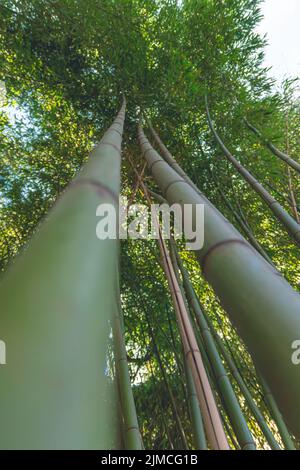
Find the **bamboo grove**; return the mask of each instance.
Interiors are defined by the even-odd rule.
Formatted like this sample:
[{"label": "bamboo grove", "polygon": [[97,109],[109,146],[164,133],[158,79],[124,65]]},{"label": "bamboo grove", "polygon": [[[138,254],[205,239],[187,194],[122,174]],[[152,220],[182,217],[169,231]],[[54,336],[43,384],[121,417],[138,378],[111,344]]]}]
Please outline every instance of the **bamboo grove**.
[{"label": "bamboo grove", "polygon": [[[0,212],[1,303],[0,338],[7,344],[7,364],[0,367],[0,413],[1,417],[0,448],[135,449],[188,449],[213,450],[298,449],[300,436],[300,366],[291,361],[294,340],[300,340],[299,198],[300,110],[293,79],[285,81],[279,92],[262,64],[265,41],[255,32],[261,16],[259,0],[184,0],[72,0],[59,2],[4,0],[0,6],[1,75]],[[108,204],[119,210],[119,196],[126,198],[128,215],[133,204],[204,204],[204,246],[196,252],[187,250],[182,240],[164,238],[158,216],[155,220],[157,239],[96,239],[97,205]],[[195,213],[188,215],[193,226]]]}]

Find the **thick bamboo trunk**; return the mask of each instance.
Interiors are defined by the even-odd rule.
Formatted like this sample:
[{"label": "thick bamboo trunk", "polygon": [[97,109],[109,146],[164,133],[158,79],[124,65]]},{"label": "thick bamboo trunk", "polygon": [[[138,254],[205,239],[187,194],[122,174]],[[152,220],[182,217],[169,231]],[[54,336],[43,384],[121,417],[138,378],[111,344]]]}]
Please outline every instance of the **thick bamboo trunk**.
[{"label": "thick bamboo trunk", "polygon": [[205,97],[206,110],[208,123],[216,141],[219,145],[227,159],[230,161],[240,174],[266,203],[277,218],[286,228],[298,246],[300,246],[300,226],[285,210],[276,199],[274,199],[271,195],[253,176],[229,151],[219,136],[215,129],[210,116],[207,100],[207,97]]},{"label": "thick bamboo trunk", "polygon": [[283,152],[276,148],[273,144],[263,137],[260,131],[251,124],[245,119],[244,120],[244,121],[249,129],[256,135],[259,139],[271,152],[282,160],[298,172],[300,172],[300,164],[294,160],[287,154]]},{"label": "thick bamboo trunk", "polygon": [[89,160],[75,179],[66,189],[28,247],[6,274],[0,289],[2,313],[0,327],[1,335],[7,346],[7,365],[1,368],[0,385],[1,392],[0,407],[1,422],[0,439],[1,448],[99,449],[116,447],[117,423],[114,417],[115,404],[107,364],[110,327],[110,322],[114,315],[117,290],[117,278],[118,240],[99,240],[96,235],[96,208],[101,203],[110,203],[117,211],[119,198],[121,146],[125,109],[125,100],[120,112],[97,146],[93,150]]},{"label": "thick bamboo trunk", "polygon": [[300,297],[280,274],[257,252],[251,246],[212,204],[208,204],[182,177],[166,163],[152,147],[139,126],[139,141],[144,155],[155,180],[170,204],[179,203],[183,208],[185,204],[204,204],[205,210],[204,237],[204,247],[197,254],[203,273],[212,286],[249,349],[255,362],[267,381],[285,419],[294,433],[300,438],[300,367],[292,363],[292,344],[300,336]]}]

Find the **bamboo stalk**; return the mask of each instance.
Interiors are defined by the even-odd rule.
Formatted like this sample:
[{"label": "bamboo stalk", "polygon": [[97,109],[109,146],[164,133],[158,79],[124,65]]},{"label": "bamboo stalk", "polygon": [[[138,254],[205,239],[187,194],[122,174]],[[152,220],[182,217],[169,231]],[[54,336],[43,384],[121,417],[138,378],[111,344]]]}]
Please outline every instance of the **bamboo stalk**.
[{"label": "bamboo stalk", "polygon": [[261,374],[258,374],[259,380],[261,384],[263,392],[263,397],[270,411],[271,415],[275,422],[283,443],[286,450],[296,450],[293,440],[287,427],[279,410],[276,402],[267,384]]},{"label": "bamboo stalk", "polygon": [[127,359],[127,355],[125,346],[123,330],[121,324],[121,312],[119,302],[117,301],[113,330],[114,334],[114,338],[115,360],[119,394],[124,423],[124,434],[125,450],[139,450],[143,449],[143,445],[138,423],[134,399],[131,384]]},{"label": "bamboo stalk", "polygon": [[199,324],[199,328],[201,329],[205,326],[210,333],[214,338],[231,372],[244,396],[251,411],[256,419],[272,449],[280,449],[278,444],[272,433],[266,423],[262,414],[253,399],[243,379],[230,356],[223,344],[222,340],[216,331],[209,317],[204,312],[200,305],[199,301],[196,295],[189,279],[188,273],[183,264],[177,252],[177,260],[184,279],[184,284],[188,298],[192,299],[191,302],[197,320]]},{"label": "bamboo stalk", "polygon": [[234,209],[231,203],[222,190],[219,185],[215,182],[217,186],[218,191],[226,205],[232,213],[234,217],[239,224],[243,231],[246,235],[251,244],[273,267],[275,267],[275,266],[270,258],[262,247],[256,239],[249,227],[240,216]]},{"label": "bamboo stalk", "polygon": [[205,98],[206,113],[209,126],[215,139],[219,145],[229,162],[230,161],[240,174],[266,203],[279,221],[283,224],[294,240],[297,245],[300,246],[300,229],[299,225],[294,218],[289,215],[276,199],[274,199],[271,195],[254,177],[229,151],[217,133],[212,122],[208,106],[207,95]]},{"label": "bamboo stalk", "polygon": [[251,124],[249,123],[247,119],[244,118],[244,121],[247,126],[259,139],[271,152],[282,160],[298,172],[300,172],[300,164],[294,160],[287,154],[281,151],[272,144],[271,142],[264,138],[260,131]]},{"label": "bamboo stalk", "polygon": [[93,150],[87,163],[76,178],[66,189],[34,237],[29,246],[8,270],[0,288],[2,310],[1,317],[1,336],[6,341],[8,353],[8,364],[1,371],[0,385],[1,391],[0,409],[1,421],[6,424],[0,428],[1,448],[44,449],[95,449],[116,447],[117,429],[115,422],[115,404],[112,399],[111,380],[107,371],[107,353],[109,341],[110,322],[113,317],[117,280],[116,265],[118,257],[118,240],[99,240],[96,236],[96,208],[101,203],[109,203],[117,212],[119,199],[121,146],[126,100],[113,123]]},{"label": "bamboo stalk", "polygon": [[[293,188],[292,177],[291,170],[289,166],[287,166],[288,190],[289,188],[290,198],[290,203],[292,212],[294,215],[294,217],[298,224],[300,223],[299,216],[297,209],[297,204],[294,191]],[[286,152],[289,153],[289,127],[288,114],[286,117]]]},{"label": "bamboo stalk", "polygon": [[139,139],[142,152],[159,187],[170,204],[179,203],[184,209],[184,204],[205,204],[204,247],[196,253],[202,268],[203,273],[214,289],[247,346],[255,362],[266,378],[273,394],[287,423],[296,436],[300,436],[300,368],[295,367],[291,360],[292,346],[300,329],[300,298],[283,277],[258,253],[251,246],[212,204],[208,204],[182,177],[168,165],[152,147],[139,125]]},{"label": "bamboo stalk", "polygon": [[[164,365],[160,356],[156,343],[154,342],[154,350],[156,355],[157,359],[163,378],[169,397],[173,415],[177,426],[184,449],[188,450],[189,448],[184,430],[179,414],[177,408],[174,396],[167,378],[167,376]],[[154,341],[154,336],[152,339]]]},{"label": "bamboo stalk", "polygon": [[[180,290],[177,281],[169,254],[162,236],[158,221],[155,217],[157,233],[159,234],[159,246],[161,251],[164,268],[169,285],[173,301],[186,358],[191,369],[195,383],[198,397],[200,403],[208,439],[213,449],[229,449],[226,437],[212,391],[210,387],[199,349],[194,335]],[[152,204],[145,186],[141,180],[141,185],[150,204]]]},{"label": "bamboo stalk", "polygon": [[238,401],[230,382],[225,368],[222,362],[215,344],[214,340],[191,285],[190,285],[187,273],[183,265],[176,249],[175,243],[171,239],[171,245],[174,252],[174,256],[181,272],[183,277],[183,281],[188,303],[195,313],[205,344],[207,353],[211,363],[216,381],[224,402],[230,421],[242,450],[255,450],[256,446],[251,433],[248,428],[247,423],[244,417]]},{"label": "bamboo stalk", "polygon": [[192,374],[190,368],[185,361],[185,369],[187,382],[188,398],[191,416],[192,420],[193,432],[194,436],[195,448],[199,450],[207,450],[206,440],[202,417],[198,399]]},{"label": "bamboo stalk", "polygon": [[[196,449],[205,450],[207,449],[206,437],[203,425],[203,421],[196,390],[192,372],[186,358],[184,358],[184,363],[185,373],[187,385],[189,406],[193,428],[194,438]],[[183,285],[179,275],[179,270],[172,249],[170,251],[171,259],[176,277],[187,312],[189,312],[189,308],[188,304],[183,287]],[[200,349],[201,342],[197,337],[197,342],[205,368],[207,372],[207,376],[212,390],[212,386],[209,374],[207,370],[206,357],[204,357],[202,349]],[[195,331],[193,323],[192,325],[193,331]]]}]

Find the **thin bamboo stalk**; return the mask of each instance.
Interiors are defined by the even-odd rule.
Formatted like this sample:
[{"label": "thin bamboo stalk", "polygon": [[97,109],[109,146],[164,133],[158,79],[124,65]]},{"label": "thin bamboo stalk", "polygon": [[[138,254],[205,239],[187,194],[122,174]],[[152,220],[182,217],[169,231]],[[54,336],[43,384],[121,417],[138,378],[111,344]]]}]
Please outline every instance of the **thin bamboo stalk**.
[{"label": "thin bamboo stalk", "polygon": [[208,204],[182,177],[168,165],[152,147],[139,125],[139,139],[142,152],[159,187],[170,204],[179,203],[184,209],[184,204],[205,204],[204,247],[196,253],[202,268],[203,273],[214,289],[247,346],[255,362],[264,375],[287,423],[296,436],[300,436],[300,368],[295,367],[291,359],[293,342],[300,328],[300,298],[283,277],[258,253],[251,246],[212,204]]},{"label": "thin bamboo stalk", "polygon": [[192,422],[194,436],[195,448],[199,450],[207,450],[207,446],[205,434],[201,412],[197,395],[193,378],[189,365],[185,362],[185,369],[187,382],[188,398],[189,403]]},{"label": "thin bamboo stalk", "polygon": [[250,123],[247,119],[244,119],[244,121],[247,126],[259,139],[271,152],[282,160],[295,170],[300,173],[300,164],[294,160],[287,154],[281,151],[272,144],[271,142],[264,138],[260,131],[251,124]]},{"label": "thin bamboo stalk", "polygon": [[[186,358],[184,358],[185,373],[187,385],[189,406],[193,428],[194,438],[196,449],[203,450],[207,449],[206,437],[203,425],[203,421],[196,390],[192,372]],[[174,258],[174,254],[171,249],[170,253],[173,266],[175,274],[181,293],[185,306],[187,312],[189,312],[189,308],[187,300],[185,294],[182,282],[179,275],[179,270],[177,265],[176,258]],[[205,364],[205,358],[202,350],[199,348],[207,374],[207,376],[212,390],[212,386],[209,374],[207,370],[207,364]],[[199,347],[202,342],[197,339],[197,343]],[[192,323],[192,327],[195,332],[194,327]]]},{"label": "thin bamboo stalk", "polygon": [[175,399],[171,388],[168,380],[164,365],[160,356],[156,343],[154,341],[154,351],[156,355],[157,359],[163,378],[169,397],[173,415],[175,420],[184,449],[189,449],[186,436],[177,408]]},{"label": "thin bamboo stalk", "polygon": [[135,405],[130,378],[123,332],[120,319],[121,313],[119,302],[117,301],[113,330],[114,338],[115,360],[119,394],[121,404],[121,408],[124,422],[124,435],[125,449],[130,450],[139,450],[143,449],[143,445],[138,423]]},{"label": "thin bamboo stalk", "polygon": [[290,195],[290,197],[289,197],[291,209],[294,215],[294,217],[298,224],[300,223],[300,220],[297,207],[297,204],[294,191],[292,179],[292,175],[289,166],[287,169],[288,187]]},{"label": "thin bamboo stalk", "polygon": [[[162,402],[161,395],[160,396],[159,404],[160,412],[160,416],[162,420],[166,435],[170,445],[171,449],[175,448],[171,434],[168,425],[166,421],[166,411],[164,406]],[[161,361],[157,347],[152,329],[149,320],[148,312],[144,311],[145,313],[151,340],[156,357],[159,357],[159,367],[162,373],[163,365]],[[150,360],[149,365],[152,381],[156,387],[158,386],[157,377],[154,373],[153,368],[151,361]],[[165,374],[164,371],[162,375],[163,377],[163,382],[166,388],[168,394],[169,394],[165,379]],[[183,442],[186,442],[186,437],[180,421],[180,429],[182,429],[183,437],[184,437]],[[185,449],[188,449],[188,446],[186,445]],[[172,410],[173,416],[174,416],[173,408]],[[177,424],[177,417],[175,421]],[[145,342],[145,336],[144,339]],[[177,414],[177,409],[176,412]]]},{"label": "thin bamboo stalk", "polygon": [[231,203],[222,190],[219,185],[215,182],[217,186],[218,191],[222,198],[225,204],[229,209],[247,237],[253,247],[268,261],[271,265],[275,267],[275,266],[270,258],[262,247],[256,239],[252,232],[248,226],[233,207]]},{"label": "thin bamboo stalk", "polygon": [[0,386],[1,390],[0,413],[2,421],[6,423],[0,430],[1,448],[46,449],[89,449],[112,448],[116,446],[115,404],[111,399],[112,394],[107,366],[107,351],[109,342],[110,322],[113,316],[117,281],[116,265],[118,257],[118,240],[99,240],[96,236],[96,208],[101,203],[109,203],[117,212],[119,199],[121,146],[125,109],[125,100],[114,122],[91,153],[89,161],[59,199],[25,251],[8,270],[0,288],[2,310],[1,319],[1,336],[6,341],[8,353],[8,365],[1,371]]},{"label": "thin bamboo stalk", "polygon": [[255,450],[256,446],[251,433],[248,428],[247,423],[244,417],[237,398],[232,387],[225,368],[220,357],[212,335],[209,328],[188,278],[188,275],[178,255],[174,241],[171,240],[171,244],[175,258],[183,277],[183,281],[188,303],[195,313],[205,344],[207,353],[211,363],[216,381],[225,405],[230,421],[242,450]]},{"label": "thin bamboo stalk", "polygon": [[283,443],[286,450],[296,450],[293,440],[287,427],[279,410],[276,402],[267,384],[261,374],[258,374],[259,380],[261,384],[263,392],[263,397],[270,411],[271,415],[275,422]]},{"label": "thin bamboo stalk", "polygon": [[254,177],[229,151],[217,133],[213,124],[211,118],[208,106],[207,95],[205,98],[206,113],[209,126],[215,139],[219,145],[227,159],[230,161],[240,174],[249,184],[269,207],[279,221],[283,224],[294,240],[297,245],[300,246],[300,229],[299,225],[294,218],[289,215],[276,199],[274,199],[271,195]]},{"label": "thin bamboo stalk", "polygon": [[[289,188],[290,197],[290,201],[291,209],[294,215],[294,217],[298,224],[300,223],[299,215],[297,209],[297,205],[295,195],[293,188],[292,177],[291,170],[289,166],[287,166],[288,190]],[[288,114],[286,117],[286,152],[289,153],[289,125]]]}]

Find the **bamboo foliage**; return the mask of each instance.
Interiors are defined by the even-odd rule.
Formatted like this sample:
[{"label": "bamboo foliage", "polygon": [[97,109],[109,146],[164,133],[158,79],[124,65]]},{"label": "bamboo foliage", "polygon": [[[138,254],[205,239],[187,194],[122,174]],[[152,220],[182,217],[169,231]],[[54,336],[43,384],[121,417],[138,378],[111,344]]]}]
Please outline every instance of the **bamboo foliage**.
[{"label": "bamboo foliage", "polygon": [[222,215],[197,192],[152,148],[140,125],[139,130],[139,138],[141,149],[156,182],[170,204],[179,203],[182,207],[186,204],[205,204],[204,247],[196,253],[204,275],[211,285],[220,299],[222,304],[247,346],[257,366],[262,372],[272,392],[287,423],[296,436],[300,436],[300,402],[300,371],[291,361],[292,345],[300,328],[300,319],[299,315],[300,303],[299,296],[283,278],[240,234]]},{"label": "bamboo foliage", "polygon": [[227,159],[228,159],[242,176],[257,193],[268,206],[277,218],[285,227],[292,237],[297,245],[300,246],[300,229],[299,225],[295,219],[289,215],[276,199],[274,199],[271,195],[252,175],[229,151],[217,133],[212,122],[208,106],[207,95],[205,98],[206,113],[209,126],[216,141],[219,145]]},{"label": "bamboo foliage", "polygon": [[0,433],[1,447],[6,448],[41,448],[88,449],[113,448],[118,446],[113,388],[107,368],[110,324],[115,312],[115,299],[118,281],[115,267],[118,260],[118,240],[99,240],[96,236],[96,208],[101,203],[109,203],[118,208],[120,181],[121,144],[126,105],[125,100],[114,122],[91,153],[89,160],[79,174],[63,193],[28,247],[6,274],[0,288],[2,310],[1,335],[6,341],[8,352],[8,364],[1,373],[0,386],[1,390],[0,411],[2,422]]}]

